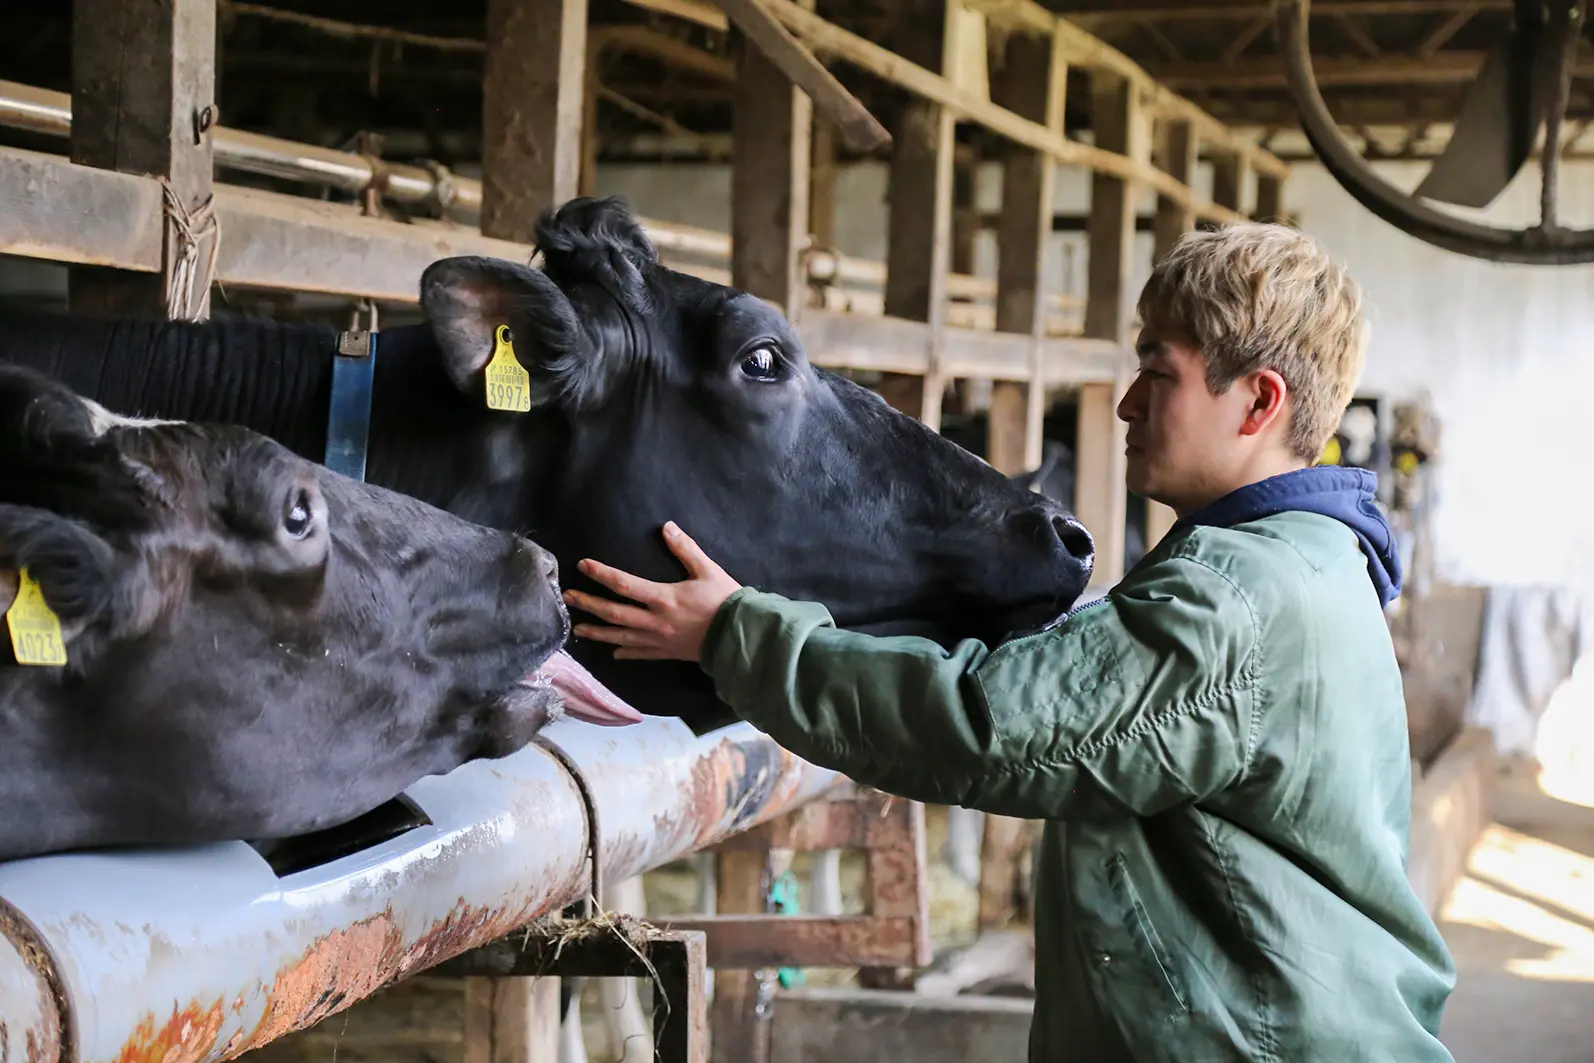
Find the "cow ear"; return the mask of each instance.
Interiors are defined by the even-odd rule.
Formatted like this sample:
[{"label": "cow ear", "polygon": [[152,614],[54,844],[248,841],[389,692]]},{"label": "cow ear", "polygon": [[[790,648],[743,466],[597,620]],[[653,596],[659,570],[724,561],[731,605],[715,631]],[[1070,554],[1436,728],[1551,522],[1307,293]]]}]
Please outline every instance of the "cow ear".
[{"label": "cow ear", "polygon": [[84,630],[93,627],[99,635],[110,634],[101,623],[114,620],[118,588],[114,551],[108,543],[83,525],[44,510],[0,504],[0,576],[6,585],[0,588],[1,608],[9,608],[17,593],[17,573],[24,568],[38,585],[46,604],[60,621],[72,664],[82,665],[83,653],[71,653],[74,642],[84,639],[80,650],[89,650]]},{"label": "cow ear", "polygon": [[515,356],[531,377],[533,403],[547,403],[558,396],[562,379],[577,369],[588,349],[588,340],[567,297],[543,271],[504,260],[477,256],[459,256],[436,261],[422,274],[420,302],[441,352],[445,370],[457,388],[469,395],[483,394],[485,368],[494,353],[499,327],[509,325]]},{"label": "cow ear", "polygon": [[32,506],[97,524],[139,526],[148,518],[148,502],[137,471],[123,459],[115,444],[105,437],[104,411],[85,401],[63,383],[22,367],[0,365],[0,504]]}]

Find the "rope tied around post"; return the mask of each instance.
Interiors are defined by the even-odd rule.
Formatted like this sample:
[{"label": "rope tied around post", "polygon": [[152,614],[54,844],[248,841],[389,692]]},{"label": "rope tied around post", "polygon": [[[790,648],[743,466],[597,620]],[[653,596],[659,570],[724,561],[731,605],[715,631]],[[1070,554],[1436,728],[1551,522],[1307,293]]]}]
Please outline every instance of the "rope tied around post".
[{"label": "rope tied around post", "polygon": [[[203,317],[205,301],[214,278],[220,239],[220,224],[215,212],[214,195],[207,196],[192,212],[185,206],[166,177],[161,182],[166,232],[171,253],[168,259],[165,298],[169,316],[174,320],[197,321]],[[200,243],[209,238],[209,251],[200,267]]]}]

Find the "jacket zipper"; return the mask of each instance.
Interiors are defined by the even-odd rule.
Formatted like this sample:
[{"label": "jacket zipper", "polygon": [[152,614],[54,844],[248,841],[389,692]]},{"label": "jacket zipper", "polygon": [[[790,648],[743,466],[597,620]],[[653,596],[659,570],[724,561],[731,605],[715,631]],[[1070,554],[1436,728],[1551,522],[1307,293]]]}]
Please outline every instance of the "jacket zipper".
[{"label": "jacket zipper", "polygon": [[1087,610],[1107,603],[1108,599],[1107,594],[1089,602],[1073,607],[1058,619],[1040,630],[1003,642],[993,649],[993,653],[1047,634],[1051,631]]}]

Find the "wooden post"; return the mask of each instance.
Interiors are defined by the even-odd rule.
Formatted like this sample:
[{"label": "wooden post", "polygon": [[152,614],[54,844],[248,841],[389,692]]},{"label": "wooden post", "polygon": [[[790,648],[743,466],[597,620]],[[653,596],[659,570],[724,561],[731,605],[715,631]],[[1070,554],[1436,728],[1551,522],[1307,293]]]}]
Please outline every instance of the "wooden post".
[{"label": "wooden post", "polygon": [[[1009,475],[1037,467],[1042,457],[1041,428],[1045,410],[1045,383],[1038,354],[1045,333],[1044,254],[1053,211],[1055,166],[1049,156],[1017,145],[1010,145],[1003,166],[1003,190],[998,226],[998,266],[995,329],[1028,334],[1034,338],[1037,357],[1033,358],[1031,383],[998,382],[993,385],[988,456],[992,466]],[[995,87],[998,103],[1027,118],[1044,123],[1061,134],[1067,83],[1067,63],[1055,39],[1016,34],[1008,38],[1003,76]]]},{"label": "wooden post", "polygon": [[1256,208],[1252,216],[1256,221],[1291,224],[1283,206],[1283,179],[1279,177],[1258,173],[1256,181]]},{"label": "wooden post", "polygon": [[[801,252],[808,235],[810,165],[813,130],[811,102],[756,46],[733,31],[738,38],[737,87],[733,123],[732,234],[732,285],[779,304],[791,318],[798,315],[805,291]],[[756,972],[728,969],[715,971],[711,1048],[713,1063],[760,1063],[767,1058],[767,1023],[756,1013],[758,986]],[[766,859],[762,853],[728,852],[717,855],[717,915],[753,914],[764,912]]]},{"label": "wooden post", "polygon": [[587,52],[582,79],[583,84],[582,117],[580,133],[581,152],[578,194],[582,196],[596,196],[598,188],[598,166],[601,147],[598,131],[598,116],[600,59],[604,48],[604,37],[587,41]]},{"label": "wooden post", "polygon": [[[948,109],[916,96],[901,111],[890,164],[888,239],[884,310],[885,315],[930,323],[932,335],[928,371],[922,378],[887,375],[879,390],[894,405],[939,431],[941,399],[945,381],[940,365],[941,332],[946,314],[947,277],[950,264],[951,220],[955,117]],[[961,0],[908,0],[903,9],[903,41],[897,52],[910,61],[934,69],[948,69],[956,53]]]},{"label": "wooden post", "polygon": [[[72,95],[71,160],[79,164],[167,179],[174,197],[166,209],[162,275],[78,265],[69,267],[69,304],[72,312],[101,316],[123,315],[206,318],[209,311],[209,261],[218,234],[205,224],[212,191],[213,162],[211,129],[216,125],[215,97],[216,0],[74,0],[72,11]],[[197,241],[189,241],[180,219],[185,218]],[[167,297],[175,273],[179,292]],[[191,294],[183,278],[194,277]],[[85,224],[97,224],[93,215],[86,215]]]},{"label": "wooden post", "polygon": [[525,242],[531,241],[538,213],[575,196],[580,186],[587,22],[587,0],[489,0],[487,12],[487,53],[484,66],[482,231],[485,235]]},{"label": "wooden post", "polygon": [[[1028,334],[1033,339],[1029,384],[1001,381],[993,383],[989,422],[988,459],[997,470],[1009,475],[1037,467],[1041,459],[1046,386],[1040,352],[1045,333],[1044,253],[1053,211],[1055,166],[1048,155],[1010,144],[1003,165],[1003,186],[998,229],[998,267],[995,329]],[[1059,39],[1016,34],[1008,37],[1003,75],[993,89],[998,104],[1062,132],[1068,67]],[[1021,819],[987,814],[982,838],[979,892],[979,924],[982,931],[1007,924],[1018,915],[1024,851],[1029,842],[1029,825]]]},{"label": "wooden post", "polygon": [[[1172,120],[1165,123],[1162,156],[1158,161],[1159,167],[1188,187],[1193,183],[1199,144],[1191,123],[1187,120]],[[1158,195],[1154,227],[1154,242],[1153,261],[1159,261],[1183,233],[1195,227],[1194,213],[1180,201]]]},{"label": "wooden post", "polygon": [[556,977],[469,977],[465,979],[464,1063],[552,1063],[558,1059],[560,980]]},{"label": "wooden post", "polygon": [[[714,973],[714,1000],[711,1009],[711,1063],[768,1063],[768,1025],[756,1012],[758,989],[757,972],[722,968]],[[716,915],[761,914],[765,910],[767,853],[760,851],[724,851],[716,854]]]},{"label": "wooden post", "polygon": [[[1076,514],[1093,535],[1097,552],[1092,584],[1109,585],[1117,581],[1123,573],[1127,490],[1125,480],[1124,425],[1114,412],[1127,382],[1127,377],[1112,385],[1092,383],[1081,388],[1077,433]],[[1088,288],[1083,334],[1130,346],[1136,186],[1118,177],[1098,172],[1093,175],[1089,225]],[[1093,124],[1097,146],[1144,160],[1150,152],[1136,87],[1124,78],[1103,71],[1092,71]]]},{"label": "wooden post", "polygon": [[[577,195],[583,160],[582,119],[585,108],[587,0],[488,0],[483,105],[483,162],[481,228],[483,236],[531,243],[540,211]],[[467,1022],[465,1041],[466,1063],[541,1063],[557,1059],[560,1022],[558,977],[466,978],[465,984]]]},{"label": "wooden post", "polygon": [[780,305],[790,319],[798,317],[806,289],[801,256],[808,239],[809,188],[812,127],[812,102],[749,40],[733,29],[738,47],[732,158],[731,274],[733,286]]},{"label": "wooden post", "polygon": [[[1197,164],[1199,141],[1189,120],[1169,120],[1164,127],[1160,167],[1187,186],[1192,185]],[[1159,196],[1153,229],[1154,237],[1153,262],[1160,261],[1182,234],[1194,228],[1196,219],[1187,206],[1165,196]],[[1145,499],[1146,513],[1146,549],[1150,550],[1169,531],[1177,517],[1169,506],[1151,499]]]},{"label": "wooden post", "polygon": [[1213,161],[1213,201],[1217,204],[1237,211],[1241,210],[1249,168],[1245,159],[1237,155],[1217,155]]},{"label": "wooden post", "polygon": [[810,164],[809,229],[816,247],[834,248],[836,239],[838,160],[837,138],[835,125],[822,115],[816,114],[812,116],[812,146]]}]

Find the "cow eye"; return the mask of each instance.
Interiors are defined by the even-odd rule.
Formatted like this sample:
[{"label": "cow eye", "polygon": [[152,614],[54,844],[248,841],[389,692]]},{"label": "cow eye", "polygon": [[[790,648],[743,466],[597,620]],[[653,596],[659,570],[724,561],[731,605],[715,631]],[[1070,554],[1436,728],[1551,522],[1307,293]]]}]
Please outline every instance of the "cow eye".
[{"label": "cow eye", "polygon": [[285,516],[283,526],[288,535],[296,539],[302,539],[308,534],[312,520],[311,502],[307,493],[301,489],[296,494]]},{"label": "cow eye", "polygon": [[770,381],[778,378],[780,366],[774,349],[766,345],[752,349],[743,355],[740,362],[740,371],[750,379],[761,381]]}]

